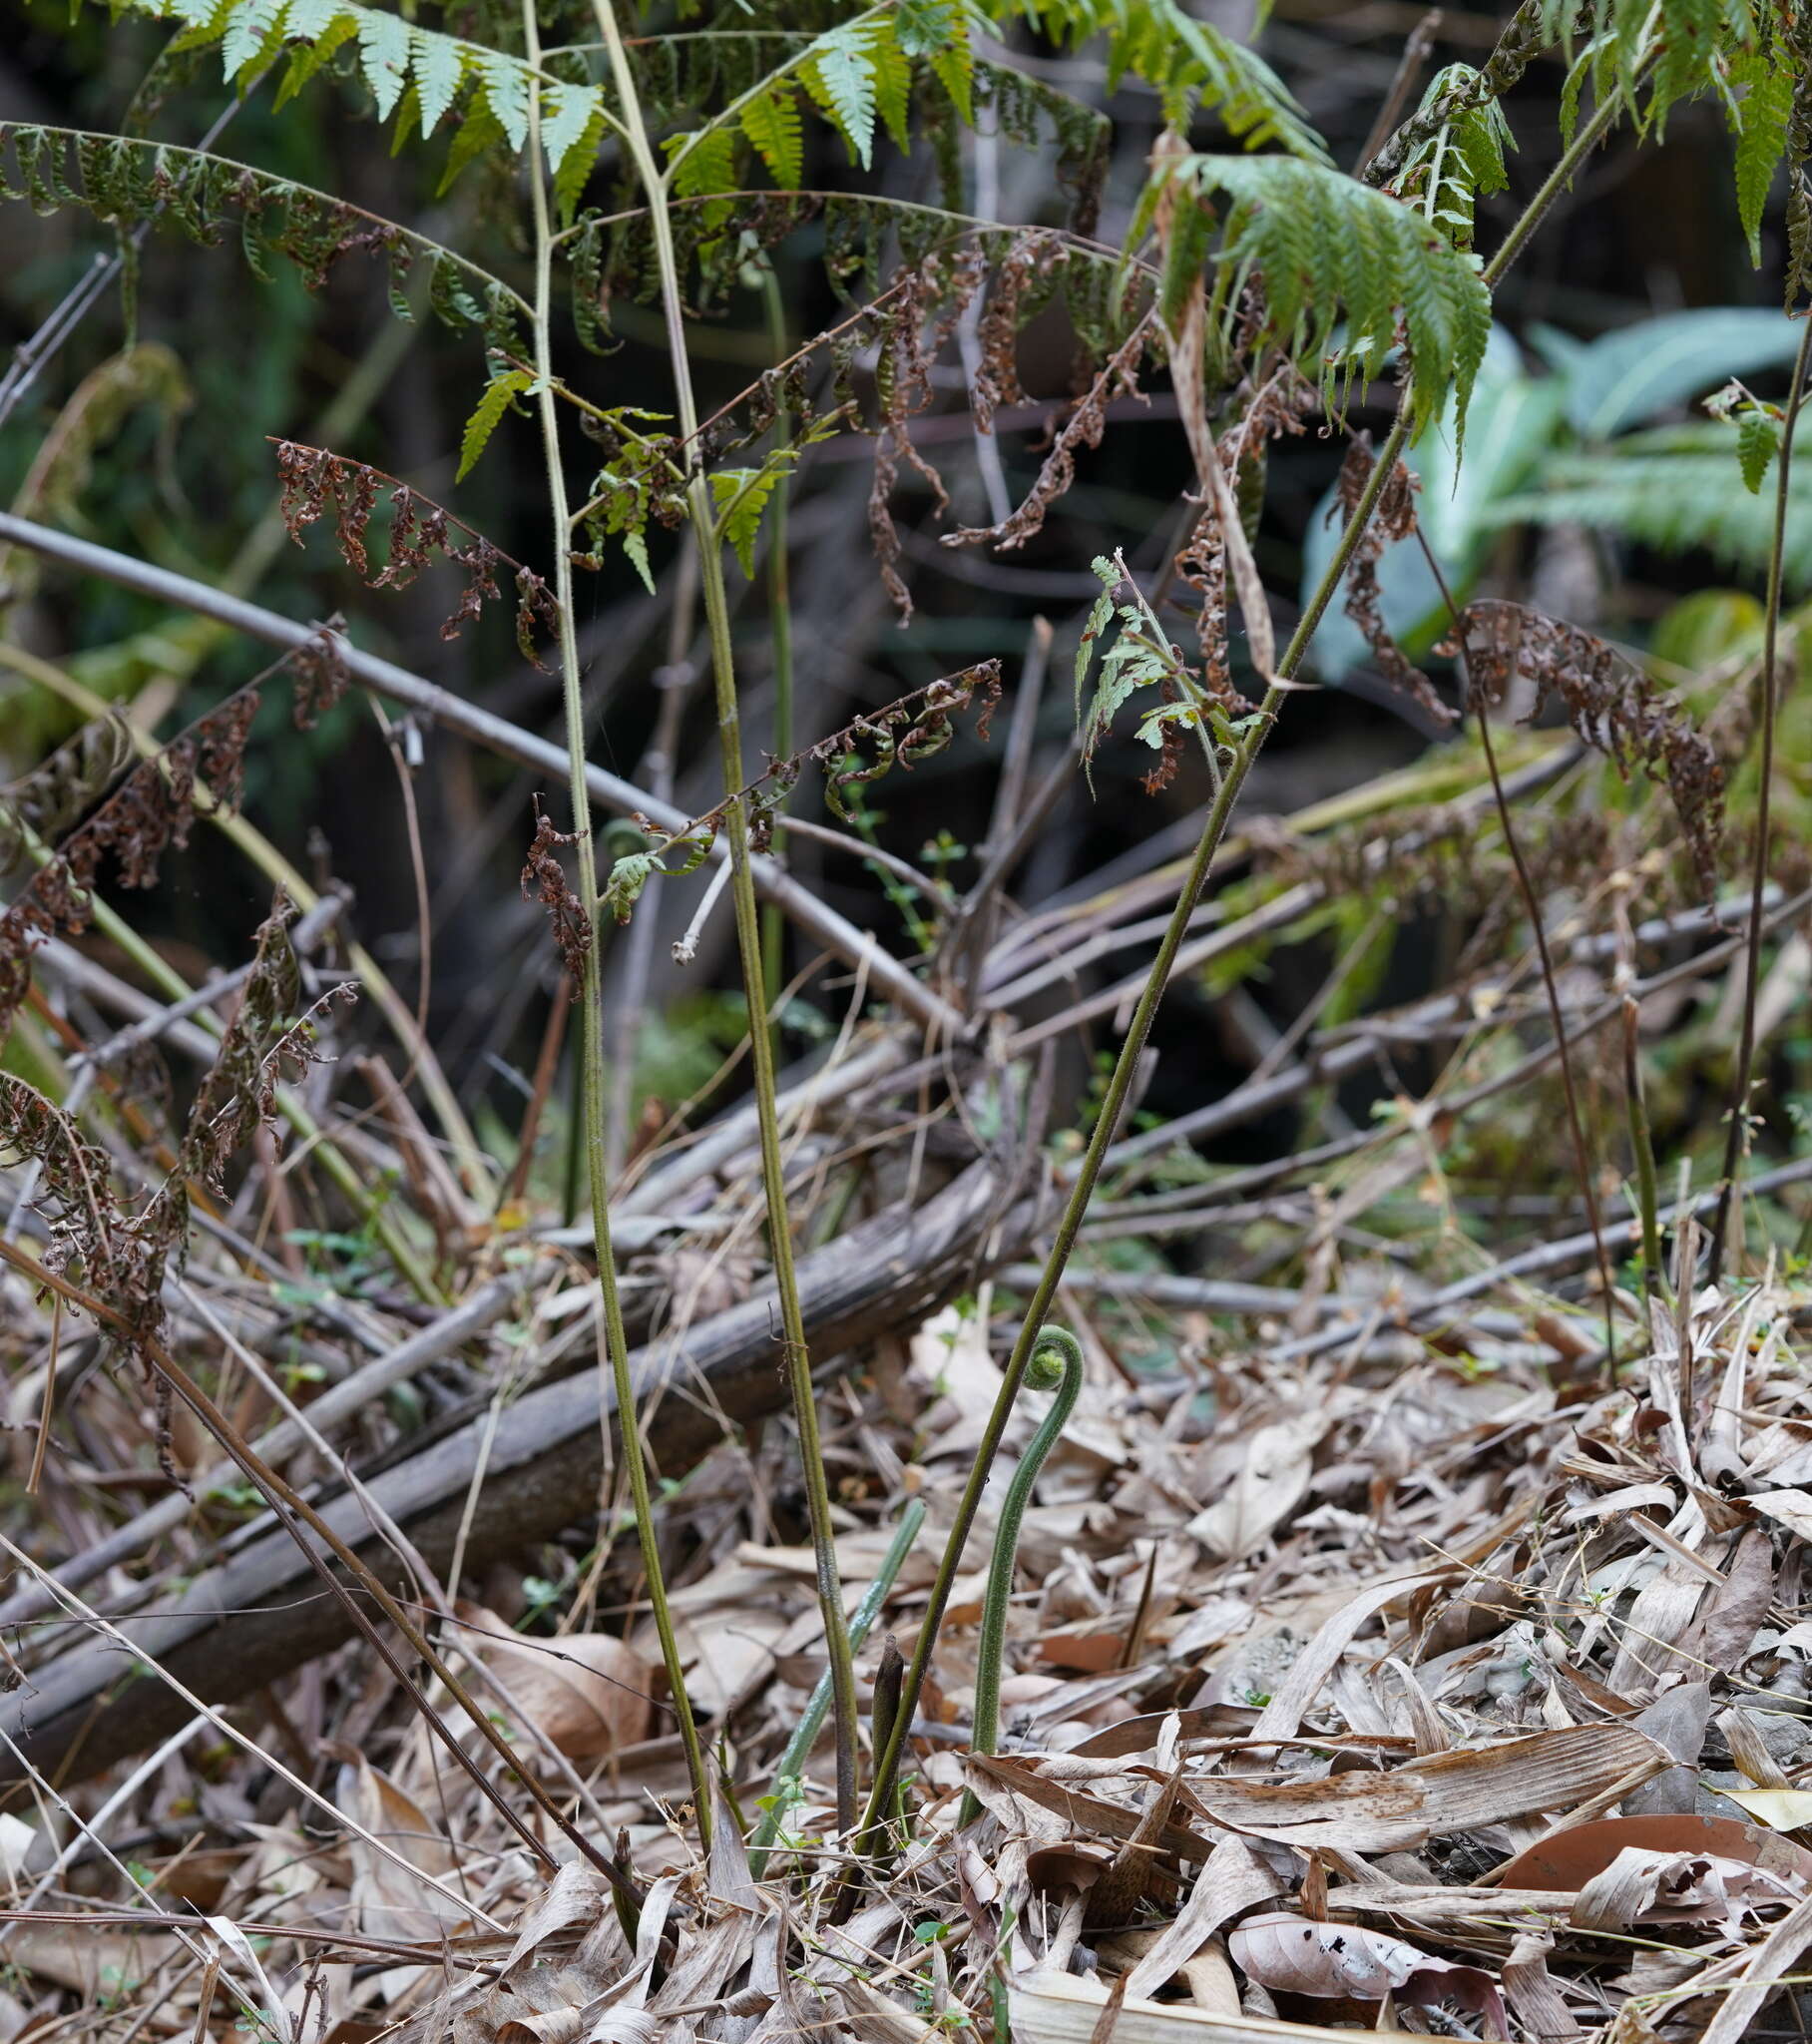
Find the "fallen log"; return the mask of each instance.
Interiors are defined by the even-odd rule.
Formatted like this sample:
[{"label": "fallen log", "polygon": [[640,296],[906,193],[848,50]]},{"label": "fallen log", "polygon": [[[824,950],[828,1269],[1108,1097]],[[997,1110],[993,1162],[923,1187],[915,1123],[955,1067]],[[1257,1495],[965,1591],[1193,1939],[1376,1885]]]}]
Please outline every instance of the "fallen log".
[{"label": "fallen log", "polygon": [[[115,1621],[146,1659],[131,1665],[113,1642],[86,1636],[33,1672],[25,1686],[0,1701],[0,1785],[22,1782],[26,1763],[61,1781],[84,1779],[165,1739],[185,1722],[190,1707],[155,1671],[167,1671],[211,1705],[235,1702],[344,1642],[351,1624],[291,1535],[273,1525],[175,1596]],[[1012,1182],[1012,1160],[994,1155],[977,1161],[920,1208],[892,1207],[800,1261],[797,1274],[807,1336],[821,1359],[887,1330],[911,1327],[1027,1248],[1045,1202]],[[598,1507],[606,1420],[617,1448],[615,1403],[605,1372],[592,1370],[538,1387],[504,1408],[485,1455],[486,1473],[466,1535],[465,1566],[472,1570],[592,1518]],[[742,1426],[786,1406],[775,1294],[768,1287],[676,1337],[661,1337],[634,1352],[631,1367],[652,1459],[667,1477],[690,1468],[721,1441],[723,1421]],[[486,1426],[482,1417],[369,1480],[364,1487],[438,1574],[452,1555]],[[393,1550],[373,1533],[360,1498],[345,1492],[318,1507],[334,1530],[395,1593],[413,1595]]]}]

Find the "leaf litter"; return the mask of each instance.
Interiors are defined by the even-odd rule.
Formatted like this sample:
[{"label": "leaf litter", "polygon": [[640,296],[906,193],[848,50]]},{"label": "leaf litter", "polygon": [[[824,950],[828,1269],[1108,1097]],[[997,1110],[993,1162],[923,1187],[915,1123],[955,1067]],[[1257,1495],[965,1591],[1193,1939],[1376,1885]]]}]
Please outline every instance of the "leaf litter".
[{"label": "leaf litter", "polygon": [[[960,1582],[912,1743],[915,1826],[867,1867],[833,1833],[825,1738],[792,1776],[775,1772],[820,1672],[809,1552],[776,1540],[768,1505],[784,1444],[717,1450],[684,1491],[702,1557],[674,1597],[724,1786],[704,1856],[641,1611],[541,1638],[479,1604],[459,1607],[457,1641],[525,1758],[601,1850],[595,1866],[553,1836],[540,1863],[396,1703],[392,1679],[350,1648],[297,1674],[269,1710],[279,1746],[329,1742],[332,1823],[230,1751],[186,1738],[138,1797],[149,1909],[107,1909],[91,1868],[108,1851],[90,1788],[8,1841],[8,2033],[32,2034],[66,2002],[164,2007],[191,2032],[264,1995],[264,2034],[494,2044],[1012,2035],[1028,2044],[1196,2044],[1363,2029],[1520,2040],[1766,2037],[1812,1942],[1812,1632],[1801,1577],[1812,1423],[1790,1292],[1776,1281],[1651,1315],[1652,1349],[1605,1389],[1540,1336],[1470,1334],[1464,1366],[1429,1340],[1415,1362],[1367,1341],[1292,1363],[1275,1343],[1208,1354],[1170,1402],[1128,1397],[1107,1345],[1024,1521],[1008,1641],[1000,1754],[967,1754],[981,1578]],[[829,1437],[895,1479],[850,1497],[838,1550],[851,1600],[885,1583],[861,1673],[914,1642],[939,1530],[997,1365],[980,1316],[944,1312],[902,1346],[909,1396],[871,1400]],[[889,1582],[882,1572],[894,1518],[916,1496],[932,1523]],[[767,1822],[759,1880],[742,1838]],[[494,1574],[487,1591],[509,1609],[522,1587]],[[965,1787],[983,1814],[957,1827]]]}]

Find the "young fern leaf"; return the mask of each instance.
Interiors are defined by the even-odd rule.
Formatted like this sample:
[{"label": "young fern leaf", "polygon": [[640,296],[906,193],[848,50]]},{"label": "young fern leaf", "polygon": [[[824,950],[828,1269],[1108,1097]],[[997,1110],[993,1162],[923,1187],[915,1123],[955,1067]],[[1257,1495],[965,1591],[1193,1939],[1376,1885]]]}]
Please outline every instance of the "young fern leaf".
[{"label": "young fern leaf", "polygon": [[510,408],[515,398],[531,389],[535,378],[525,370],[509,370],[493,376],[466,424],[462,437],[460,461],[455,480],[462,480],[479,459],[506,410]]},{"label": "young fern leaf", "polygon": [[1414,203],[1417,210],[1461,251],[1473,248],[1476,199],[1507,189],[1506,152],[1517,146],[1497,98],[1475,90],[1481,75],[1463,63],[1444,68],[1431,82],[1418,113],[1429,114],[1453,97],[1458,103],[1456,112],[1409,152],[1399,173],[1384,189],[1391,195]]},{"label": "young fern leaf", "polygon": [[[1437,416],[1450,390],[1456,398],[1456,430],[1463,436],[1468,399],[1489,338],[1492,305],[1475,257],[1457,249],[1415,211],[1332,169],[1283,157],[1196,156],[1179,152],[1158,158],[1128,241],[1133,247],[1166,198],[1191,199],[1209,221],[1215,196],[1230,202],[1216,259],[1222,270],[1262,272],[1268,336],[1297,354],[1322,357],[1320,379],[1329,402],[1357,377],[1377,377],[1401,333],[1414,378],[1419,428]],[[1172,219],[1171,249],[1200,246]],[[1338,353],[1328,352],[1343,316],[1346,336]],[[1239,293],[1223,293],[1231,309]]]}]

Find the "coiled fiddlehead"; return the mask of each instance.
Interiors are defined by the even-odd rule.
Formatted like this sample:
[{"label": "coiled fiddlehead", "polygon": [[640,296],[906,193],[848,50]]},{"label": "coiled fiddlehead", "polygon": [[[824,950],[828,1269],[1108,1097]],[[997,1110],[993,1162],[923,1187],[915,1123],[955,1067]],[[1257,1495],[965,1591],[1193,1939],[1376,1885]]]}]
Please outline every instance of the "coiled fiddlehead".
[{"label": "coiled fiddlehead", "polygon": [[[1026,1370],[1023,1387],[1057,1390],[1053,1404],[1037,1430],[1008,1488],[997,1529],[982,1617],[975,1691],[971,1752],[991,1756],[998,1746],[1001,1684],[1007,1614],[1013,1586],[1021,1524],[1038,1475],[1074,1409],[1083,1382],[1084,1358],[1079,1340],[1069,1329],[1048,1325],[1042,1329]],[[958,1825],[968,1824],[980,1811],[979,1803],[972,1790],[965,1793]]]}]

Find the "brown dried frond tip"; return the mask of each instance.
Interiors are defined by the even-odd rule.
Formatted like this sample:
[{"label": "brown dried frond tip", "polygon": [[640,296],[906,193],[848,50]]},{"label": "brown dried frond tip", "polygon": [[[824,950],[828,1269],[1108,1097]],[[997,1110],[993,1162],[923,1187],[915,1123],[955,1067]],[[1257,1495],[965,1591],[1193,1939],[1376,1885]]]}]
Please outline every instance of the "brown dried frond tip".
[{"label": "brown dried frond tip", "polygon": [[[1355,548],[1346,576],[1345,612],[1364,636],[1382,675],[1410,695],[1439,723],[1451,723],[1458,714],[1438,697],[1428,679],[1411,663],[1395,642],[1384,619],[1377,564],[1387,546],[1413,537],[1417,529],[1415,497],[1421,482],[1398,459],[1380,491],[1373,515]],[[1344,524],[1353,520],[1375,469],[1370,435],[1360,431],[1350,442],[1336,487],[1336,504],[1329,521],[1336,516]]]},{"label": "brown dried frond tip", "polygon": [[45,864],[32,874],[0,917],[0,1037],[5,1034],[31,983],[30,954],[41,936],[80,934],[92,914],[92,890],[105,861],[111,856],[120,884],[142,889],[155,885],[165,850],[186,847],[195,819],[198,788],[205,788],[219,808],[229,811],[237,806],[242,788],[244,750],[261,697],[253,682],[204,717],[155,759],[140,763]]},{"label": "brown dried frond tip", "polygon": [[1609,758],[1625,775],[1633,759],[1668,786],[1704,899],[1713,899],[1717,885],[1717,853],[1723,826],[1724,770],[1710,740],[1691,726],[1682,707],[1657,690],[1647,675],[1595,635],[1509,601],[1493,599],[1470,604],[1441,651],[1465,654],[1472,707],[1481,714],[1502,699],[1519,673],[1534,683],[1538,695],[1527,723],[1539,716],[1551,697],[1558,695],[1580,740]]},{"label": "brown dried frond tip", "polygon": [[568,975],[573,998],[578,999],[584,970],[584,961],[592,943],[592,931],[579,896],[570,886],[556,850],[577,841],[576,833],[558,831],[535,797],[536,830],[521,877],[523,898],[538,898],[549,913],[557,946]]},{"label": "brown dried frond tip", "polygon": [[[534,639],[538,629],[553,637],[558,627],[558,608],[545,580],[439,506],[381,470],[300,443],[276,441],[282,514],[290,538],[301,545],[306,528],[332,508],[339,552],[370,588],[407,588],[436,555],[463,568],[467,579],[461,597],[440,628],[443,639],[452,639],[491,602],[501,600],[499,565],[514,571],[517,643],[525,659],[540,667]],[[388,489],[391,514],[387,564],[374,571],[369,556],[368,529],[381,490]]]}]

